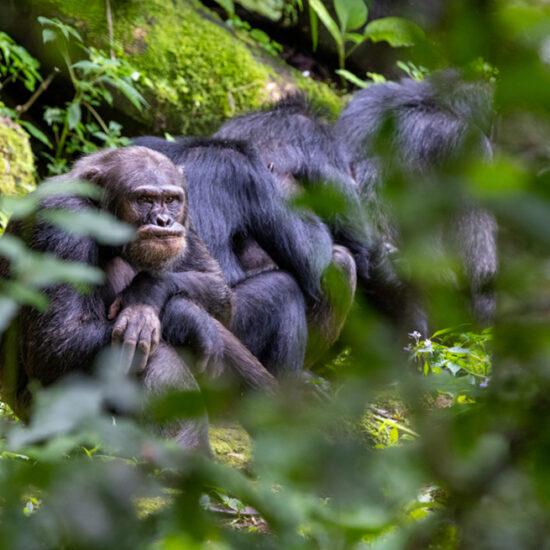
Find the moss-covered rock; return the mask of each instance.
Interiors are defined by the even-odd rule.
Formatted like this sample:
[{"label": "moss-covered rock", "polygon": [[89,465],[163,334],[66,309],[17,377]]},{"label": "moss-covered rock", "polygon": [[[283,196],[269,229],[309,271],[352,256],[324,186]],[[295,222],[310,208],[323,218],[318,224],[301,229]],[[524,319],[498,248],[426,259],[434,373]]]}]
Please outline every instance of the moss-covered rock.
[{"label": "moss-covered rock", "polygon": [[17,194],[21,195],[31,191],[35,188],[33,156],[30,147],[28,137],[22,129],[8,118],[0,117],[0,194],[5,195],[13,195]]},{"label": "moss-covered rock", "polygon": [[[124,50],[132,64],[152,83],[146,95],[151,107],[140,115],[127,106],[127,115],[144,118],[145,126],[157,133],[167,132],[188,135],[208,134],[217,128],[224,119],[236,113],[256,108],[263,102],[276,99],[285,91],[296,87],[306,89],[312,98],[335,114],[341,107],[339,98],[328,86],[304,77],[298,72],[256,47],[253,40],[246,34],[237,35],[216,16],[199,3],[192,0],[128,0],[124,2],[111,2],[114,39]],[[108,49],[108,31],[104,0],[23,0],[34,16],[56,17],[75,26],[85,37],[86,43]],[[38,47],[33,53],[40,58]]]},{"label": "moss-covered rock", "polygon": [[251,459],[251,441],[249,435],[242,427],[237,424],[229,425],[211,425],[209,430],[210,442],[214,457],[227,465],[242,469],[247,467]]}]

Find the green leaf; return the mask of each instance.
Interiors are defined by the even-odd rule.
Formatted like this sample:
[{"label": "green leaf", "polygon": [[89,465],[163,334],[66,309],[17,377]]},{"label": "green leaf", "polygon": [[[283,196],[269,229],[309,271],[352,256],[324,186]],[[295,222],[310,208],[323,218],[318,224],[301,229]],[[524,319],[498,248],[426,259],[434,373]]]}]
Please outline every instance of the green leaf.
[{"label": "green leaf", "polygon": [[96,199],[100,198],[103,192],[101,188],[89,182],[83,181],[51,181],[43,184],[35,191],[23,197],[11,196],[4,196],[0,197],[0,209],[9,212],[13,219],[21,219],[26,217],[36,211],[39,205],[40,201],[49,196],[60,195],[71,195]]},{"label": "green leaf", "polygon": [[12,320],[17,314],[19,307],[16,301],[9,297],[0,295],[0,334],[5,332],[9,325]]},{"label": "green leaf", "polygon": [[417,25],[409,20],[397,17],[386,17],[371,22],[366,26],[364,36],[374,42],[385,41],[389,43],[392,47],[409,47],[423,41],[425,36],[421,28]]},{"label": "green leaf", "polygon": [[84,73],[90,72],[94,70],[99,70],[102,68],[97,64],[87,60],[82,60],[77,62],[72,65],[72,68],[82,69]]},{"label": "green leaf", "polygon": [[344,40],[343,35],[337,25],[333,18],[332,18],[324,5],[321,0],[310,0],[309,4],[319,18],[327,28],[337,44],[341,46]]},{"label": "green leaf", "polygon": [[26,121],[19,120],[18,123],[27,130],[29,134],[33,137],[37,139],[50,148],[52,148],[51,143],[46,135],[30,122]]},{"label": "green leaf", "polygon": [[86,210],[77,212],[73,211],[57,209],[47,209],[39,213],[40,218],[54,224],[59,227],[72,234],[84,236],[90,236],[102,244],[113,245],[118,245],[128,242],[133,238],[135,231],[132,227],[119,221],[117,218],[105,212],[98,210]]},{"label": "green leaf", "polygon": [[10,280],[2,281],[0,289],[6,295],[19,304],[31,305],[40,311],[46,311],[49,304],[47,297],[42,293],[32,288],[17,281]]},{"label": "green leaf", "polygon": [[334,5],[336,13],[340,22],[340,27],[343,32],[359,28],[367,22],[368,10],[363,0],[334,0]]},{"label": "green leaf", "polygon": [[216,1],[228,14],[233,15],[235,10],[234,9],[234,4],[232,0],[216,0]]},{"label": "green leaf", "polygon": [[27,283],[39,287],[44,287],[59,283],[67,283],[80,286],[84,284],[101,284],[105,278],[102,270],[84,263],[63,261],[47,253],[38,253],[31,250],[19,239],[11,235],[4,235],[0,240],[0,255],[10,260],[10,268],[18,279],[22,279]]},{"label": "green leaf", "polygon": [[361,88],[368,88],[372,83],[362,80],[352,73],[344,69],[340,69],[335,71],[336,73],[357,86]]},{"label": "green leaf", "polygon": [[81,120],[81,107],[79,102],[75,101],[70,104],[67,113],[67,117],[68,125],[69,129],[74,129]]},{"label": "green leaf", "polygon": [[310,5],[309,7],[310,25],[311,29],[312,45],[312,49],[314,53],[317,49],[318,39],[318,18],[315,12]]},{"label": "green leaf", "polygon": [[57,37],[57,36],[56,32],[50,29],[43,29],[42,34],[42,39],[44,43],[45,44],[51,41],[55,41]]},{"label": "green leaf", "polygon": [[367,40],[363,34],[356,33],[352,33],[348,32],[347,34],[346,32],[346,39],[350,40],[356,44],[360,44],[365,41]]},{"label": "green leaf", "polygon": [[453,376],[456,376],[457,373],[462,370],[462,367],[451,362],[448,362],[446,366]]},{"label": "green leaf", "polygon": [[121,79],[117,79],[113,86],[120,92],[140,111],[141,111],[143,107],[147,107],[148,104],[144,97],[131,85],[127,83]]}]

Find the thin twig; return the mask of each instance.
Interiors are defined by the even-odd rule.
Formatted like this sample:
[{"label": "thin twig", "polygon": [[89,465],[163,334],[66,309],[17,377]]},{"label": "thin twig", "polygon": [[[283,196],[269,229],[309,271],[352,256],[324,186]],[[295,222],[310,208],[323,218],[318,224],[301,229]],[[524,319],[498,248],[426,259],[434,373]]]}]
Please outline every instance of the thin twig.
[{"label": "thin twig", "polygon": [[37,89],[25,104],[16,106],[15,109],[18,114],[21,115],[30,109],[34,103],[38,98],[48,87],[57,73],[59,73],[59,68],[55,67],[48,76],[40,85]]}]

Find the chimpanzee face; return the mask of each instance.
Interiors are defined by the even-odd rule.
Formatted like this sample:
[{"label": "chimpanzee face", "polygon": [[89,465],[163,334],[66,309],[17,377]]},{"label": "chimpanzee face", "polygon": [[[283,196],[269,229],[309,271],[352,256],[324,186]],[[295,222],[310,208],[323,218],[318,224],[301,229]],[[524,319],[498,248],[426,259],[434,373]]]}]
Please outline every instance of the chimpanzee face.
[{"label": "chimpanzee face", "polygon": [[139,147],[132,147],[122,150],[128,155],[132,149],[136,151],[120,169],[121,163],[117,164],[117,172],[105,175],[106,182],[105,186],[109,195],[109,209],[120,219],[137,229],[135,240],[123,247],[121,256],[137,271],[163,271],[170,268],[176,259],[183,254],[186,244],[186,230],[188,223],[187,197],[185,187],[185,181],[181,171],[164,155]]},{"label": "chimpanzee face", "polygon": [[142,185],[134,188],[127,198],[127,204],[125,210],[128,216],[125,220],[138,228],[135,240],[124,248],[123,253],[126,259],[135,269],[144,270],[162,271],[170,267],[173,263],[184,251],[186,243],[186,199],[184,191],[181,187],[168,184],[155,186],[149,185]]}]

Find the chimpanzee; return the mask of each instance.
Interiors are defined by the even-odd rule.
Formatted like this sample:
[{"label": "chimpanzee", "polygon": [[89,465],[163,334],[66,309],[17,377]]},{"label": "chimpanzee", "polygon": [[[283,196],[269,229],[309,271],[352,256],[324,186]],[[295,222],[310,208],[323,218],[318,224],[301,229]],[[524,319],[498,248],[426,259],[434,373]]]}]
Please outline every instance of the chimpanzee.
[{"label": "chimpanzee", "polygon": [[288,198],[300,190],[322,185],[334,187],[344,199],[344,211],[323,218],[336,244],[343,246],[351,252],[356,266],[356,274],[362,290],[369,302],[399,326],[412,330],[426,331],[425,317],[411,288],[397,277],[386,251],[385,244],[376,234],[369,218],[365,215],[342,141],[335,139],[334,129],[325,119],[322,113],[315,110],[303,94],[294,92],[272,105],[268,105],[262,109],[227,121],[214,135],[220,138],[244,139],[256,145],[264,163],[274,172],[281,193]]},{"label": "chimpanzee", "polygon": [[[76,211],[95,209],[107,211],[136,228],[136,237],[124,246],[101,246],[91,238],[76,236],[40,220],[34,225],[24,222],[10,222],[6,232],[29,239],[30,249],[52,254],[64,260],[79,261],[101,268],[105,274],[105,283],[94,288],[90,295],[82,295],[68,285],[57,285],[44,289],[51,305],[45,313],[25,306],[18,316],[18,370],[16,378],[3,372],[2,396],[20,416],[27,417],[29,402],[28,381],[37,380],[44,386],[71,372],[89,369],[97,353],[112,342],[120,344],[128,368],[142,379],[147,391],[154,392],[168,387],[199,390],[194,374],[175,349],[187,345],[198,354],[198,369],[214,377],[225,367],[250,387],[272,391],[276,386],[275,380],[225,326],[231,321],[232,296],[219,267],[195,231],[188,216],[188,202],[184,178],[180,170],[163,155],[143,147],[130,147],[125,149],[100,151],[80,159],[69,173],[52,181],[88,180],[100,186],[104,192],[100,201],[68,195],[54,195],[43,200],[40,210],[61,209]],[[162,426],[162,432],[177,439],[183,446],[208,451],[207,418]],[[9,278],[8,261],[0,262],[0,277]]]},{"label": "chimpanzee", "polygon": [[[434,73],[422,82],[406,78],[398,82],[378,84],[357,92],[342,113],[335,126],[337,138],[347,149],[353,175],[358,185],[360,196],[371,218],[376,218],[383,240],[393,245],[407,236],[399,235],[396,222],[388,213],[381,196],[381,188],[391,173],[400,170],[418,183],[419,192],[429,192],[426,183],[434,170],[439,170],[447,163],[461,159],[468,154],[487,159],[491,157],[491,146],[486,134],[489,128],[491,113],[491,88],[477,81],[469,82],[457,71],[450,70]],[[465,204],[443,230],[443,246],[448,250],[454,250],[460,258],[469,288],[474,316],[483,324],[490,323],[493,318],[495,303],[492,286],[497,267],[496,236],[496,223],[491,214],[471,204]],[[390,136],[383,141],[384,150],[380,151],[380,138],[386,129]],[[457,204],[461,199],[456,195],[453,200]]]},{"label": "chimpanzee", "polygon": [[[165,154],[178,165],[182,165],[188,184],[190,212],[197,231],[220,266],[235,296],[232,330],[271,372],[280,377],[296,376],[303,367],[308,332],[305,308],[322,311],[322,328],[327,334],[339,330],[344,310],[349,307],[354,290],[354,267],[349,267],[352,259],[342,247],[333,248],[332,239],[325,225],[316,217],[307,212],[292,212],[277,190],[276,181],[253,147],[237,140],[179,138],[175,143],[151,136],[135,139],[135,144],[148,146]],[[341,308],[330,308],[324,299],[321,285],[322,273],[332,262],[349,284]]]}]

